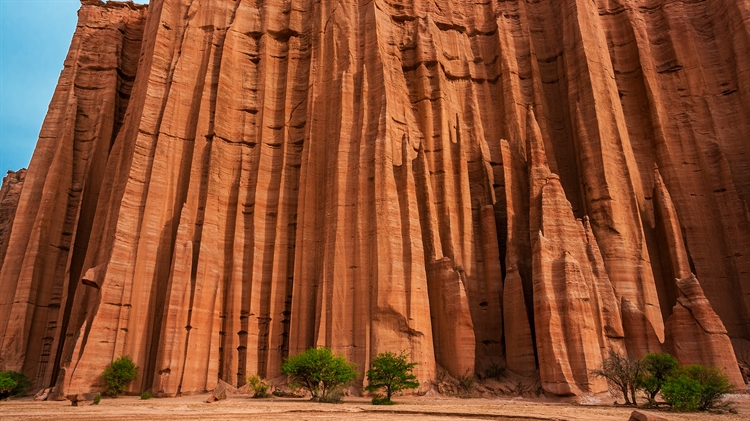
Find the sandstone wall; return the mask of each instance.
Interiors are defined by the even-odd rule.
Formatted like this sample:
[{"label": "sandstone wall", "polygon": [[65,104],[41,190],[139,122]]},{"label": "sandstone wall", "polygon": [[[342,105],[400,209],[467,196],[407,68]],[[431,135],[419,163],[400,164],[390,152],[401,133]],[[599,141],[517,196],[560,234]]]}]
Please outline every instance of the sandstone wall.
[{"label": "sandstone wall", "polygon": [[7,248],[13,221],[20,197],[21,192],[26,175],[27,169],[21,169],[18,171],[8,171],[5,177],[3,177],[0,187],[0,268],[1,268]]},{"label": "sandstone wall", "polygon": [[607,386],[587,374],[611,348],[636,356],[667,349],[685,361],[722,365],[739,386],[741,379],[730,344],[750,341],[750,58],[750,7],[741,0],[709,0],[693,3],[658,0],[554,0],[471,3],[458,1],[153,0],[149,6],[85,0],[79,14],[79,24],[20,197],[0,275],[0,358],[7,369],[24,369],[38,388],[55,384],[58,396],[97,389],[102,368],[119,355],[130,354],[141,371],[132,388],[170,396],[213,389],[219,379],[241,385],[248,374],[276,378],[283,358],[317,345],[333,347],[364,370],[377,352],[406,350],[417,363],[418,378],[426,383],[443,369],[456,376],[479,373],[495,362],[525,376],[539,375],[544,390],[561,395],[601,392]]}]

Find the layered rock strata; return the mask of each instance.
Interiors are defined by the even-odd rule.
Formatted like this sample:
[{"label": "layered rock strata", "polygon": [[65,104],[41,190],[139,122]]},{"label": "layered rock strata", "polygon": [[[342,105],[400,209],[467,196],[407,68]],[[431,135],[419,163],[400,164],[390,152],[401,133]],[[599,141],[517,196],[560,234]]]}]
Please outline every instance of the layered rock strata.
[{"label": "layered rock strata", "polygon": [[377,352],[406,350],[425,388],[441,369],[456,377],[479,374],[495,363],[540,381],[545,391],[560,395],[598,393],[607,387],[589,374],[611,348],[635,357],[666,349],[683,361],[720,365],[740,387],[741,379],[731,345],[750,341],[750,56],[750,8],[741,0],[676,3],[663,0],[551,0],[472,3],[452,1],[153,0],[149,6],[85,0],[79,13],[79,24],[14,213],[0,274],[0,358],[5,369],[24,370],[38,388],[53,386],[56,397],[98,390],[103,367],[118,355],[130,355],[139,367],[139,377],[130,389],[170,396],[214,389],[220,380],[240,386],[250,374],[274,379],[284,358],[314,346],[328,346],[365,369]]}]

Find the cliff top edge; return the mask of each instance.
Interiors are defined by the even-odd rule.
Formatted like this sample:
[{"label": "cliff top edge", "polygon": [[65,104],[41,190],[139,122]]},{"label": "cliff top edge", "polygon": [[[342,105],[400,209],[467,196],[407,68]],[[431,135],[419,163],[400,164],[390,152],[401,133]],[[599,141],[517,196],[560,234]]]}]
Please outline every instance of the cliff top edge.
[{"label": "cliff top edge", "polygon": [[137,4],[130,0],[126,1],[120,1],[110,0],[106,1],[98,0],[81,0],[81,4],[84,6],[96,6],[112,8],[127,7],[135,10],[144,9],[148,8],[149,4]]}]

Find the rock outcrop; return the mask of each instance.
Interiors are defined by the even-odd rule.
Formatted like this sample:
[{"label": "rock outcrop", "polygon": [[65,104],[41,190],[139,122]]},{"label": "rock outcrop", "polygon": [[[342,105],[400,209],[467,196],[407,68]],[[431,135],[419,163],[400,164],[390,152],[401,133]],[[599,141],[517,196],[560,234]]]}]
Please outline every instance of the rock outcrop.
[{"label": "rock outcrop", "polygon": [[698,280],[693,276],[677,281],[679,297],[671,315],[666,321],[667,333],[667,350],[683,364],[698,364],[718,367],[728,374],[737,390],[744,390],[744,383],[731,342],[727,335],[726,329],[706,298]]},{"label": "rock outcrop", "polygon": [[18,171],[8,171],[6,176],[2,180],[0,187],[0,270],[3,263],[12,226],[26,174],[26,169],[21,169]]},{"label": "rock outcrop", "polygon": [[83,0],[79,23],[20,195],[8,209],[15,217],[0,233],[5,254],[0,267],[0,360],[5,369],[24,370],[37,388],[53,387],[52,398],[99,391],[101,370],[114,358],[130,354],[140,370],[130,389],[168,396],[214,390],[220,381],[240,387],[249,374],[275,378],[285,357],[315,346],[328,346],[365,370],[379,351],[408,351],[426,388],[441,369],[458,378],[501,364],[553,394],[588,394],[607,389],[588,373],[612,349],[635,356],[668,349],[682,361],[720,365],[736,383],[741,380],[731,344],[750,341],[750,68],[750,7],[736,0],[673,3],[663,0],[549,0],[470,3],[450,1],[152,0],[150,5]]},{"label": "rock outcrop", "polygon": [[668,419],[652,413],[636,410],[632,412],[628,421],[665,421]]}]

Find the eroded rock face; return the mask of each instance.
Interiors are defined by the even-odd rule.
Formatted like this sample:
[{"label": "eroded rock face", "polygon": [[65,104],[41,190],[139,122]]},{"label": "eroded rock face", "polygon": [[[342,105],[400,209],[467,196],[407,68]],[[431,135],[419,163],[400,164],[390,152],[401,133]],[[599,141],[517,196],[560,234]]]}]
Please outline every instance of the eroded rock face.
[{"label": "eroded rock face", "polygon": [[562,0],[485,2],[357,1],[153,0],[149,6],[85,0],[79,14],[79,23],[16,208],[0,273],[0,355],[7,369],[23,369],[38,388],[53,386],[56,397],[97,391],[104,366],[119,355],[130,355],[141,370],[131,388],[169,396],[215,389],[220,380],[239,387],[250,374],[276,378],[284,358],[313,346],[329,346],[365,370],[377,352],[406,350],[417,363],[417,375],[427,388],[440,368],[459,378],[503,363],[519,376],[538,377],[545,391],[562,395],[602,392],[604,383],[588,375],[610,348],[636,355],[677,346],[680,360],[719,364],[733,376],[731,342],[750,341],[750,143],[749,8],[743,1],[716,0],[694,3]]},{"label": "eroded rock face", "polygon": [[677,281],[679,297],[671,315],[667,320],[667,328],[668,334],[667,347],[670,353],[676,357],[682,364],[699,364],[722,369],[730,378],[735,387],[739,390],[744,390],[744,383],[730,339],[726,336],[727,331],[705,296],[699,282],[694,275]]},{"label": "eroded rock face", "polygon": [[8,171],[6,176],[2,180],[2,185],[0,185],[0,268],[1,270],[6,251],[9,237],[25,178],[27,170],[21,169],[18,171]]}]

